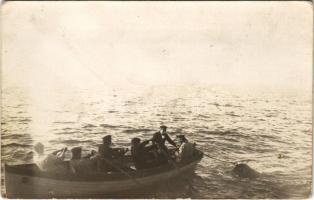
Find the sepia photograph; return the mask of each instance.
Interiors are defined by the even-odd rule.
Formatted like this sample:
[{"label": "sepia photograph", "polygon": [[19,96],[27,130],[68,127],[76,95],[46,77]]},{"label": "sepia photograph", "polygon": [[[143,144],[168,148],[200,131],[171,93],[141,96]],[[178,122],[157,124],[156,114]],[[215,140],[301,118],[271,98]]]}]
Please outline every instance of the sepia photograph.
[{"label": "sepia photograph", "polygon": [[6,1],[1,6],[1,197],[11,199],[229,199],[301,199],[312,198],[312,102],[313,56],[313,6],[311,1]]}]

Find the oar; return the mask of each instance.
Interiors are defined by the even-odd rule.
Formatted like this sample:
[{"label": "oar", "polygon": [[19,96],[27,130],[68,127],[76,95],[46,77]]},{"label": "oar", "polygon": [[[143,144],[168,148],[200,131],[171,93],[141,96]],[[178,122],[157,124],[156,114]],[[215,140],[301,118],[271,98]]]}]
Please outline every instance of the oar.
[{"label": "oar", "polygon": [[129,178],[135,183],[139,186],[141,186],[143,185],[128,173],[124,170],[122,169],[118,166],[112,163],[112,162],[105,158],[102,158],[105,162],[113,167],[118,170]]}]

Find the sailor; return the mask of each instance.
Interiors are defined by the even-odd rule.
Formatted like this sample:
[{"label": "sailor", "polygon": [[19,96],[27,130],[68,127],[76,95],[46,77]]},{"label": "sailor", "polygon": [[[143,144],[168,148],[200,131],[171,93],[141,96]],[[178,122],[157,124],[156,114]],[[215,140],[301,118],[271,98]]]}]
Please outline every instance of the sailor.
[{"label": "sailor", "polygon": [[123,155],[129,150],[126,148],[113,148],[112,145],[112,139],[111,135],[105,135],[107,136],[103,137],[103,144],[99,145],[98,151],[97,164],[97,170],[100,171],[110,171],[114,169],[107,162],[114,163],[119,166],[122,165],[123,159]]},{"label": "sailor", "polygon": [[155,147],[151,146],[146,146],[149,142],[149,140],[141,142],[141,139],[139,138],[133,138],[131,141],[131,153],[132,157],[135,167],[137,170],[152,167],[155,165],[155,160],[153,154],[149,151],[151,150]]},{"label": "sailor", "polygon": [[36,153],[35,158],[34,156],[34,161],[39,168],[40,170],[45,171],[56,172],[60,172],[64,170],[64,168],[60,165],[64,159],[65,157],[65,153],[67,150],[67,148],[66,147],[59,150],[53,152],[49,154],[45,155],[44,150],[44,145],[41,143],[39,142],[35,144],[34,149]]},{"label": "sailor", "polygon": [[129,150],[126,148],[113,148],[112,145],[112,137],[111,135],[107,135],[102,138],[103,142],[103,144],[99,145],[98,152],[98,153],[100,156],[105,158],[110,159],[121,157]]},{"label": "sailor", "polygon": [[171,139],[167,133],[167,127],[163,125],[161,127],[160,125],[160,130],[154,134],[152,139],[151,140],[153,144],[155,147],[155,153],[158,159],[158,165],[162,165],[167,163],[173,159],[171,153],[165,144],[166,142],[166,141],[172,145],[177,148],[177,146],[175,142]]},{"label": "sailor", "polygon": [[195,144],[190,143],[186,138],[184,135],[177,135],[177,137],[179,140],[180,145],[178,153],[177,160],[179,162],[184,162],[189,160],[193,157],[195,150]]},{"label": "sailor", "polygon": [[92,151],[92,153],[93,155],[86,157],[82,157],[82,148],[80,147],[75,147],[71,149],[72,155],[72,157],[70,161],[70,168],[71,172],[75,174],[78,173],[80,174],[87,173],[95,169],[97,164],[97,158],[94,151]]},{"label": "sailor", "polygon": [[177,146],[175,142],[171,139],[167,133],[167,127],[163,125],[161,127],[160,125],[160,130],[154,134],[152,140],[153,144],[157,145],[160,149],[167,152],[168,154],[168,149],[165,144],[166,141],[172,145],[177,148]]},{"label": "sailor", "polygon": [[81,160],[82,156],[82,148],[80,147],[75,147],[71,149],[72,155],[72,157],[70,161],[70,168],[71,172],[75,174],[83,171],[82,166]]},{"label": "sailor", "polygon": [[99,145],[98,149],[98,153],[101,157],[110,158],[112,157],[111,146],[112,144],[111,135],[108,135],[102,138],[103,143],[100,145]]}]

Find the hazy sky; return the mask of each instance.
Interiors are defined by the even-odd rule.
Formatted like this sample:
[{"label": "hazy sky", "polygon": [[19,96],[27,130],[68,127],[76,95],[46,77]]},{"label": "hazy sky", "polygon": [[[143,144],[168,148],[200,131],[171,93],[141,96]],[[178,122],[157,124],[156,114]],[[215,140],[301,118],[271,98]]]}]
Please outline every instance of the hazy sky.
[{"label": "hazy sky", "polygon": [[3,29],[2,34],[2,66],[4,86],[20,85],[49,88],[53,86],[93,87],[104,85],[111,86],[129,84],[215,84],[283,86],[301,88],[310,88],[312,76],[312,22],[313,18],[312,5],[307,2],[6,2],[2,8]]}]

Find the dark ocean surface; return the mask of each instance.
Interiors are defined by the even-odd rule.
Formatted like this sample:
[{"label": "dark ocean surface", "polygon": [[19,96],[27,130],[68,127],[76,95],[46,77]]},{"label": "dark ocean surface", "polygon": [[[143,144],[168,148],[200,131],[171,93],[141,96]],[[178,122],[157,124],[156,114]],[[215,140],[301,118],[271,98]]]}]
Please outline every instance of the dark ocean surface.
[{"label": "dark ocean surface", "polygon": [[[48,152],[64,147],[82,146],[85,152],[95,149],[97,144],[101,143],[101,138],[107,134],[112,134],[114,143],[118,146],[129,146],[130,139],[134,137],[150,138],[160,125],[164,124],[168,126],[169,135],[174,138],[176,134],[184,134],[208,155],[224,160],[232,162],[245,159],[251,159],[247,164],[256,171],[260,172],[261,176],[255,179],[243,179],[233,176],[231,171],[234,166],[206,157],[200,162],[195,172],[171,181],[149,191],[136,192],[135,194],[122,194],[113,198],[273,198],[308,198],[311,192],[312,142],[312,113],[311,92],[258,89],[251,90],[247,89],[215,87],[181,86],[158,86],[146,88],[138,87],[107,89],[81,90],[77,89],[35,90],[30,90],[19,88],[5,88],[2,92],[1,145],[2,171],[4,163],[15,164],[32,162],[33,146],[35,142],[42,142]],[[2,193],[5,195],[2,174]]]}]

